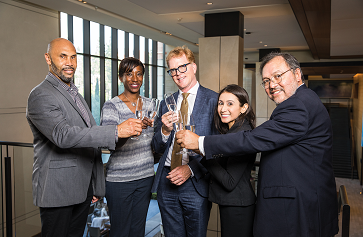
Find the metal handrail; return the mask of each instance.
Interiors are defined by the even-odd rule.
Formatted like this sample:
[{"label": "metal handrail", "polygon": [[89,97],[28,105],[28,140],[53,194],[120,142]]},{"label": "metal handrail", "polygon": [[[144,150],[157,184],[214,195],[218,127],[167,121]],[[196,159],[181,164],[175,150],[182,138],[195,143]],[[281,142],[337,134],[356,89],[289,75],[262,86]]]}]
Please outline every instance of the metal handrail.
[{"label": "metal handrail", "polygon": [[[8,148],[10,146],[31,147],[33,147],[33,143],[8,142],[10,141],[0,141],[0,146],[6,146],[6,157],[4,157],[5,169],[5,194],[6,216],[6,235],[7,237],[11,237],[13,236],[12,215],[12,185],[11,187],[12,182],[11,169],[12,171],[11,162],[11,157],[9,157],[9,153]],[[4,227],[4,220],[2,220],[2,224]],[[4,237],[4,232],[2,232],[2,233]],[[1,230],[4,231],[4,228]],[[2,155],[1,153],[1,157],[2,159]],[[4,210],[4,208],[1,209]]]},{"label": "metal handrail", "polygon": [[4,141],[0,141],[0,145],[5,145],[14,146],[29,147],[33,147],[33,143],[26,143],[14,142]]}]

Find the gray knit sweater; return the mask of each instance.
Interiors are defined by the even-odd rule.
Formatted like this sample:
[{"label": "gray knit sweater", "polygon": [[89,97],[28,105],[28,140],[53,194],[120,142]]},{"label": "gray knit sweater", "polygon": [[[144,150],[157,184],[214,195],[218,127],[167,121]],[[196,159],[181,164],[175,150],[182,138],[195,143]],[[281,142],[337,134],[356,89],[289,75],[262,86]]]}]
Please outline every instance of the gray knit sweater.
[{"label": "gray knit sweater", "polygon": [[[153,134],[153,128],[148,127],[147,129],[143,130],[143,134],[147,134],[147,137],[139,137],[139,140],[128,139],[122,147],[117,146],[116,150],[112,151],[108,162],[106,165],[106,181],[113,182],[126,182],[140,179],[152,176],[154,175],[154,159],[151,148],[151,142]],[[116,96],[105,103],[102,109],[101,120],[101,125],[116,125],[121,123],[130,118],[135,118],[135,114],[129,109],[125,103]],[[150,103],[150,99],[143,97],[146,100],[145,107]]]}]

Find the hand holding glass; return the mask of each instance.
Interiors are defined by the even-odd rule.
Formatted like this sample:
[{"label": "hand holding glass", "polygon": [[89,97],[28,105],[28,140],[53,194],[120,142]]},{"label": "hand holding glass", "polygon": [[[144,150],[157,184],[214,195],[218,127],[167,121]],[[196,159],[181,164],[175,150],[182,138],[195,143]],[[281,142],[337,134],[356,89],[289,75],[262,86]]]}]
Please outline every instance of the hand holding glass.
[{"label": "hand holding glass", "polygon": [[[185,114],[182,116],[181,117],[182,122],[183,120],[184,130],[188,130],[194,133],[195,133],[195,125],[193,117],[191,113],[187,113],[189,114]],[[190,156],[194,156],[198,154],[190,150],[188,152],[188,150],[184,148],[179,152],[176,154],[188,154]]]},{"label": "hand holding glass", "polygon": [[[136,119],[138,119],[142,120],[145,114],[143,110],[143,101],[142,97],[139,97],[137,100],[135,114]],[[139,140],[139,137],[137,136],[135,136],[130,138],[133,140]]]}]

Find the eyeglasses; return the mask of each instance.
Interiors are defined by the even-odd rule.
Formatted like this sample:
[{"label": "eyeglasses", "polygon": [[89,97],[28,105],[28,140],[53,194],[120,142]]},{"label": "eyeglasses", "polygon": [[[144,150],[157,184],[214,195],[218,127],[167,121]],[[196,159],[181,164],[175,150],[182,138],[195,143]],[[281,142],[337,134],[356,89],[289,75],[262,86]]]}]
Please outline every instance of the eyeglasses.
[{"label": "eyeglasses", "polygon": [[176,75],[177,75],[177,71],[180,71],[178,72],[183,73],[187,71],[187,65],[191,64],[192,63],[188,63],[186,64],[180,65],[179,67],[172,69],[168,70],[167,73],[172,77]]},{"label": "eyeglasses", "polygon": [[275,84],[277,84],[281,82],[282,78],[283,75],[292,69],[294,68],[291,68],[286,71],[280,74],[273,75],[271,79],[266,77],[267,78],[263,78],[261,85],[264,89],[267,89],[269,86],[271,81],[272,82]]}]

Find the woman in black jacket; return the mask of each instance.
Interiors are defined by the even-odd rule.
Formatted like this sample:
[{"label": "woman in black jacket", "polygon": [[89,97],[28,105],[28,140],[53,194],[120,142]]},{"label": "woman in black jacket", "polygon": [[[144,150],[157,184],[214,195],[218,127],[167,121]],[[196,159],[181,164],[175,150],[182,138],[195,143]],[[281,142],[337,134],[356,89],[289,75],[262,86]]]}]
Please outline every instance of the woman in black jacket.
[{"label": "woman in black jacket", "polygon": [[[210,160],[202,159],[202,164],[207,168],[211,175],[211,179],[209,189],[209,200],[219,205],[221,224],[221,231],[222,237],[246,237],[253,236],[253,225],[256,197],[250,182],[251,173],[255,160],[256,154],[248,154],[250,155],[236,156],[219,158]],[[221,134],[234,133],[243,130],[250,130],[255,128],[255,116],[252,108],[250,105],[247,92],[241,87],[237,85],[229,85],[220,91],[217,105],[214,116],[215,125]]]}]

